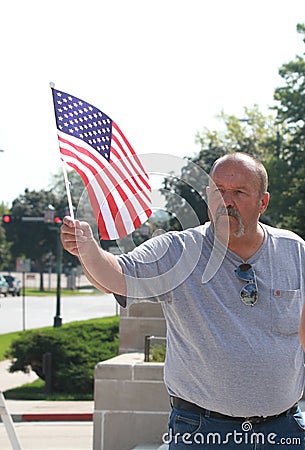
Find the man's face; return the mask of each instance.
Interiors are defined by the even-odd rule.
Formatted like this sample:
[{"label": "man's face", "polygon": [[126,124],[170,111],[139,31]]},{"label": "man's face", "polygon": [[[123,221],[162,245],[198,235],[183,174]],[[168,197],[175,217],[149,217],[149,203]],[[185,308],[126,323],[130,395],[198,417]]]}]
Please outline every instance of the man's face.
[{"label": "man's face", "polygon": [[249,163],[250,162],[236,161],[223,161],[217,164],[212,175],[212,180],[208,188],[208,195],[209,217],[215,227],[216,232],[222,235],[226,232],[229,236],[241,237],[255,230],[260,214],[266,209],[268,202],[268,194],[260,195],[260,182],[254,166]]}]

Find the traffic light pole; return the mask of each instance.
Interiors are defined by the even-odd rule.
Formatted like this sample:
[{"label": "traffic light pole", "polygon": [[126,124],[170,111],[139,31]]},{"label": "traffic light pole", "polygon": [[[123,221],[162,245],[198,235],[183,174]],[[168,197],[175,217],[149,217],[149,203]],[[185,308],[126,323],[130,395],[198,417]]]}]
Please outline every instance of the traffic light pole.
[{"label": "traffic light pole", "polygon": [[62,263],[63,249],[61,244],[60,235],[60,226],[56,226],[57,242],[57,265],[56,263],[57,269],[57,279],[56,300],[56,314],[54,318],[54,328],[58,328],[62,326],[61,310],[61,281]]}]

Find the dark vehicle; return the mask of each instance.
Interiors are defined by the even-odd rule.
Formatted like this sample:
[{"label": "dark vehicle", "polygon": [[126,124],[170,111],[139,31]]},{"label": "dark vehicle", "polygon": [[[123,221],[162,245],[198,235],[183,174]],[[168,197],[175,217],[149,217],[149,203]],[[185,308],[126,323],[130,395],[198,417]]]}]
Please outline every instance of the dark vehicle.
[{"label": "dark vehicle", "polygon": [[8,284],[8,292],[13,296],[20,296],[21,287],[20,286],[20,281],[15,277],[11,275],[4,275],[4,277]]},{"label": "dark vehicle", "polygon": [[9,287],[8,283],[3,275],[0,275],[0,295],[2,294],[6,297],[9,291]]}]

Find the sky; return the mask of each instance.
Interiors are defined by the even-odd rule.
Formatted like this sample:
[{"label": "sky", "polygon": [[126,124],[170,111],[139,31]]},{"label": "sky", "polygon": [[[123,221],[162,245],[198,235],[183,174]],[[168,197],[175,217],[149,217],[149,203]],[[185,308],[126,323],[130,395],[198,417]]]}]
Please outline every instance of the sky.
[{"label": "sky", "polygon": [[15,0],[8,2],[2,0],[0,11],[1,65],[0,80],[0,149],[5,151],[0,152],[0,202],[9,206],[27,188],[31,190],[49,189],[52,175],[61,170],[52,98],[49,83],[54,82],[57,89],[62,90],[93,104],[113,119],[120,127],[138,154],[162,153],[182,158],[196,154],[200,149],[195,143],[195,135],[205,127],[213,129],[222,126],[216,116],[222,111],[242,118],[244,109],[257,103],[263,112],[268,113],[273,101],[274,89],[283,83],[277,72],[281,65],[304,53],[303,37],[296,32],[296,24],[305,22],[305,0],[183,0],[85,0],[55,0],[42,2],[38,0]]}]

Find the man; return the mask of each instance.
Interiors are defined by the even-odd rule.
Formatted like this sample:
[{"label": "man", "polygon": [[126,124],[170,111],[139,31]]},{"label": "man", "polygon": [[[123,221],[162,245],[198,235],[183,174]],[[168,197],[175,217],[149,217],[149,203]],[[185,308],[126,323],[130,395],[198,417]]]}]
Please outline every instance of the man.
[{"label": "man", "polygon": [[298,335],[299,322],[304,297],[305,275],[305,241],[291,232],[270,227],[259,222],[260,215],[265,212],[269,201],[267,173],[259,161],[244,153],[232,153],[218,159],[212,167],[209,186],[207,190],[210,222],[195,228],[179,232],[170,232],[147,241],[129,254],[117,257],[102,251],[94,240],[88,224],[65,218],[62,230],[62,241],[65,248],[79,258],[88,277],[98,288],[114,293],[118,301],[124,306],[134,301],[145,300],[161,302],[167,324],[167,352],[165,366],[165,381],[173,406],[169,423],[169,430],[164,439],[171,449],[214,448],[271,449],[276,444],[281,444],[281,448],[305,448],[305,423],[297,403],[302,396],[304,381],[303,353]]}]

